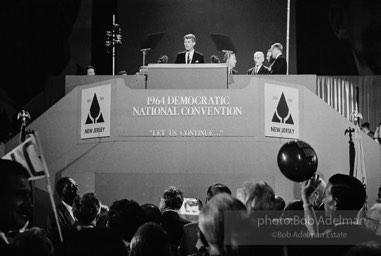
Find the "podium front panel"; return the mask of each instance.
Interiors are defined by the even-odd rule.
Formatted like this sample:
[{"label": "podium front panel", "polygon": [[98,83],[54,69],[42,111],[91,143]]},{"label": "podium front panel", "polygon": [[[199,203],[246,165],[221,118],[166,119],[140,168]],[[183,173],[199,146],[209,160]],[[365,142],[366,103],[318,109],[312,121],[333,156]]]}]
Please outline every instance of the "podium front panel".
[{"label": "podium front panel", "polygon": [[226,89],[228,80],[227,67],[225,64],[149,64],[148,67],[147,89]]}]

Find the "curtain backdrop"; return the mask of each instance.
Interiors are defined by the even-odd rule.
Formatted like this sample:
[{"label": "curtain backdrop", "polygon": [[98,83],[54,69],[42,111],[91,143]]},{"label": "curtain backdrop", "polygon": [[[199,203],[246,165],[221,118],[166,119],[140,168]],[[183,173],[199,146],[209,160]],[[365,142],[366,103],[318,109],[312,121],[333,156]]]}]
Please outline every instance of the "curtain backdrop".
[{"label": "curtain backdrop", "polygon": [[370,122],[370,129],[374,132],[376,127],[381,121],[381,76],[342,76],[338,77],[334,76],[317,76],[317,95],[349,120],[351,112],[356,109],[363,115],[363,119],[361,123],[366,122]]},{"label": "curtain backdrop", "polygon": [[359,93],[360,97],[359,99],[359,103],[360,113],[362,110],[364,121],[368,121],[370,124],[371,131],[375,131],[376,126],[381,122],[381,76],[363,76],[359,78]]}]

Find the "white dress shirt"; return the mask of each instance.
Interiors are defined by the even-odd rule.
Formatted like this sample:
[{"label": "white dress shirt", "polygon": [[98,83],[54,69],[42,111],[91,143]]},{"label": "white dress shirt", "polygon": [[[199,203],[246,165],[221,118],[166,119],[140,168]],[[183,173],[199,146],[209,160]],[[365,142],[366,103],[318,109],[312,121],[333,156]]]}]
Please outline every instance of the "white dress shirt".
[{"label": "white dress shirt", "polygon": [[63,201],[62,202],[63,204],[70,214],[73,219],[74,221],[75,219],[73,212],[72,207],[67,204]]}]

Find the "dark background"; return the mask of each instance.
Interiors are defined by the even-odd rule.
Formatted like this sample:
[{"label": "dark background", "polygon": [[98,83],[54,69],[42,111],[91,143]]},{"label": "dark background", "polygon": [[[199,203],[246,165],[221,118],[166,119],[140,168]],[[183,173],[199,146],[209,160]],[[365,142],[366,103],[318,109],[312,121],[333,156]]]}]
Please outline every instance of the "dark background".
[{"label": "dark background", "polygon": [[[205,62],[210,62],[210,55],[216,55],[223,59],[223,54],[217,51],[209,33],[224,34],[230,36],[237,50],[237,63],[236,68],[240,74],[246,74],[247,70],[254,65],[253,60],[253,52],[262,51],[265,55],[272,43],[279,42],[286,48],[287,8],[287,0],[240,0],[236,1],[228,0],[190,0],[186,1],[178,0],[131,0],[127,1],[119,0],[117,4],[117,18],[123,32],[124,41],[122,46],[118,48],[116,71],[125,70],[130,74],[134,74],[142,64],[142,54],[139,50],[142,42],[146,34],[161,32],[165,33],[155,49],[149,51],[146,59],[146,63],[156,63],[160,55],[166,54],[169,58],[169,63],[174,63],[177,52],[184,50],[183,41],[183,35],[190,33],[194,34],[197,39],[196,50],[204,54]],[[292,51],[295,51],[295,35],[291,35]],[[295,73],[295,60],[292,58],[291,73]]]},{"label": "dark background", "polygon": [[[237,49],[237,70],[243,75],[253,64],[253,53],[258,50],[265,52],[274,42],[280,42],[286,48],[287,0],[104,0],[3,0],[0,10],[0,29],[2,33],[0,44],[0,77],[0,141],[5,141],[19,131],[20,123],[16,118],[19,111],[24,108],[31,113],[32,119],[36,118],[57,101],[64,96],[65,75],[83,75],[87,65],[94,65],[97,75],[110,75],[112,60],[105,47],[106,31],[112,27],[112,14],[117,14],[117,22],[122,27],[123,45],[117,48],[116,72],[123,70],[134,75],[142,64],[142,53],[138,50],[146,34],[158,32],[166,33],[155,48],[147,53],[146,63],[156,63],[161,54],[169,55],[169,62],[174,62],[176,53],[183,50],[183,36],[188,33],[194,33],[197,38],[196,50],[203,52],[206,62],[210,62],[210,56],[216,54],[222,59],[222,53],[217,52],[211,39],[209,33],[219,33],[229,35]],[[289,74],[351,75],[351,69],[346,67],[347,60],[345,47],[336,40],[329,26],[327,13],[329,0],[291,0],[291,16]]]}]

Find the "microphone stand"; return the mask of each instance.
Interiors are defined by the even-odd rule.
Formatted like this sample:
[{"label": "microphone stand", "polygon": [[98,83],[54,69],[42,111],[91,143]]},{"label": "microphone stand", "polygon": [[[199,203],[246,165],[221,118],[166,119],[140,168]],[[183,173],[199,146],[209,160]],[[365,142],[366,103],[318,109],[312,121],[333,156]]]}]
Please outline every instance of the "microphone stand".
[{"label": "microphone stand", "polygon": [[144,69],[145,64],[145,60],[146,56],[148,50],[151,50],[151,48],[146,48],[148,49],[141,49],[141,50],[143,54],[143,62],[142,66]]}]

